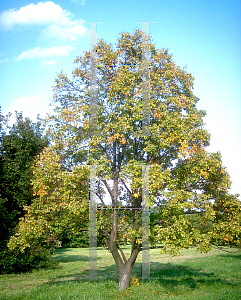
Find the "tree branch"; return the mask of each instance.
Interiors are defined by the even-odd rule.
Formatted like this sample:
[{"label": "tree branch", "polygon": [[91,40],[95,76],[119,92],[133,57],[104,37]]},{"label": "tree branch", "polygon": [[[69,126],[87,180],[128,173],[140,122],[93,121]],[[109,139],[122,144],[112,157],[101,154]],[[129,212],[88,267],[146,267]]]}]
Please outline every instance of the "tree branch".
[{"label": "tree branch", "polygon": [[110,195],[112,200],[113,200],[113,195],[112,191],[107,182],[105,179],[101,179],[104,184]]},{"label": "tree branch", "polygon": [[[214,244],[212,245],[222,251],[229,253],[233,253],[233,251],[229,251],[222,248],[222,246],[214,245]],[[238,250],[237,251],[238,253]]]},{"label": "tree branch", "polygon": [[114,141],[113,144],[113,173],[115,173],[116,169],[116,141]]},{"label": "tree branch", "polygon": [[[107,214],[108,217],[111,224],[111,218],[110,214],[108,210],[104,210],[104,213]],[[105,207],[106,205],[103,200],[104,199],[100,198],[101,202]],[[98,197],[98,194],[97,195]]]},{"label": "tree branch", "polygon": [[[133,228],[131,229],[135,230],[138,226],[138,222],[140,214],[139,212],[135,211],[135,217],[136,217],[133,223]],[[136,239],[135,235],[132,239],[132,253],[136,247]]]},{"label": "tree branch", "polygon": [[104,242],[109,252],[111,253],[110,249],[110,245],[107,240],[105,237]]},{"label": "tree branch", "polygon": [[117,248],[120,252],[124,261],[124,263],[127,263],[127,260],[123,251],[119,246],[118,243],[116,243],[117,247]]},{"label": "tree branch", "polygon": [[130,193],[132,196],[132,193],[127,186],[122,178],[120,178],[121,181],[125,187],[129,194]]},{"label": "tree branch", "polygon": [[120,169],[121,168],[121,164],[124,157],[125,149],[126,147],[126,143],[123,147],[122,145],[122,152],[120,153],[119,151],[118,162],[118,168]]},{"label": "tree branch", "polygon": [[109,154],[105,148],[100,144],[99,145],[107,156],[107,157],[110,161],[113,168],[114,166],[113,162]]},{"label": "tree branch", "polygon": [[109,234],[106,230],[102,229],[101,228],[101,232],[102,232],[108,236],[109,238],[110,236],[110,232]]}]

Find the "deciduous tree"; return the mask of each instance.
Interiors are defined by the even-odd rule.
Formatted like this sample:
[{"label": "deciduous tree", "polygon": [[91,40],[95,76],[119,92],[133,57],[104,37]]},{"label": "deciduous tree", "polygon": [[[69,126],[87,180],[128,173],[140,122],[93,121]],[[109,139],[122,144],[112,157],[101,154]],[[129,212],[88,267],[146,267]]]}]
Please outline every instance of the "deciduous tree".
[{"label": "deciduous tree", "polygon": [[[222,163],[220,153],[209,153],[204,149],[209,145],[210,135],[204,127],[205,111],[197,109],[198,98],[193,94],[193,76],[175,64],[167,50],[159,50],[153,43],[149,42],[150,104],[150,135],[144,135],[142,131],[143,90],[142,79],[142,31],[136,30],[133,34],[122,33],[115,46],[101,40],[97,43],[95,52],[97,89],[96,96],[96,132],[90,136],[90,103],[93,96],[90,87],[91,53],[87,51],[75,60],[76,67],[71,78],[61,72],[56,80],[54,99],[55,114],[48,119],[48,126],[54,147],[59,156],[62,168],[73,173],[76,167],[84,168],[89,165],[96,165],[98,184],[97,194],[101,206],[106,206],[104,188],[108,191],[112,207],[121,206],[142,208],[142,165],[149,166],[149,200],[151,209],[150,222],[150,241],[153,245],[157,242],[163,243],[165,251],[175,254],[180,250],[195,244],[203,251],[208,251],[213,243],[231,242],[236,245],[240,245],[240,203],[235,196],[229,195],[230,178]],[[141,211],[120,211],[113,209],[108,211],[98,211],[97,216],[98,222],[97,227],[99,236],[112,254],[119,272],[119,290],[128,288],[133,266],[141,249],[142,238],[141,229]],[[128,259],[122,251],[120,245],[127,242],[131,243],[131,253]],[[190,216],[196,214],[204,224],[209,224],[205,228],[195,225]],[[47,191],[39,189],[39,194],[44,195]],[[47,171],[44,176],[49,176]]]},{"label": "deciduous tree", "polygon": [[22,113],[16,113],[16,123],[9,127],[7,120],[9,116],[1,116],[2,126],[0,125],[1,134],[0,147],[0,209],[2,217],[2,221],[0,227],[0,240],[1,242],[0,247],[5,247],[8,240],[19,219],[23,214],[24,210],[23,209],[24,205],[30,205],[33,198],[33,194],[31,190],[31,186],[32,172],[31,167],[36,157],[48,143],[47,139],[43,131],[43,126],[40,119],[35,123],[28,118],[24,119]]},{"label": "deciduous tree", "polygon": [[76,167],[70,172],[63,170],[58,154],[50,147],[45,149],[39,156],[34,168],[34,178],[32,181],[34,194],[35,198],[30,206],[25,206],[25,212],[24,217],[20,218],[16,234],[12,236],[8,245],[11,252],[17,257],[23,257],[20,266],[26,270],[43,264],[45,260],[49,260],[50,255],[56,247],[60,247],[63,236],[69,236],[74,234],[76,230],[85,229],[88,222],[89,211],[88,210],[88,187],[86,184],[86,169]]}]

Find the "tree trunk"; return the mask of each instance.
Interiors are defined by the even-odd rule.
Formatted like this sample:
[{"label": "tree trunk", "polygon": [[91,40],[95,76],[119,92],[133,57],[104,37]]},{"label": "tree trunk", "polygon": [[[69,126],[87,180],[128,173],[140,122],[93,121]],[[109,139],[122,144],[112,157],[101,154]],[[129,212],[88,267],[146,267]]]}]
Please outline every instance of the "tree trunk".
[{"label": "tree trunk", "polygon": [[[132,249],[131,254],[128,260],[126,258],[123,252],[120,248],[117,242],[118,230],[118,210],[114,208],[112,214],[113,216],[111,229],[111,233],[106,235],[109,236],[105,239],[105,243],[111,253],[113,257],[119,272],[119,284],[118,289],[121,291],[127,289],[130,285],[130,280],[133,266],[139,253],[142,247],[136,243],[136,237],[132,237]],[[118,166],[118,170],[115,170],[114,175],[114,180],[113,189],[111,190],[105,180],[103,181],[112,199],[112,204],[115,208],[118,206],[117,199],[119,168]],[[133,229],[137,228],[139,215],[137,215],[133,225]],[[116,161],[114,158],[114,166],[116,165]]]},{"label": "tree trunk", "polygon": [[131,267],[128,263],[127,265],[124,265],[123,268],[122,267],[120,271],[119,269],[119,283],[118,287],[119,291],[120,291],[124,290],[130,286],[130,281],[132,270],[132,265]]}]

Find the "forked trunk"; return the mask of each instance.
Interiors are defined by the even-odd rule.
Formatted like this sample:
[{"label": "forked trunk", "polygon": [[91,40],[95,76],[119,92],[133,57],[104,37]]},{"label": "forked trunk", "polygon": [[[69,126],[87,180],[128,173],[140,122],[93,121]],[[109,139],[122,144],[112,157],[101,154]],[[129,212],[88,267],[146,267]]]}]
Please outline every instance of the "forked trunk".
[{"label": "forked trunk", "polygon": [[[117,243],[118,229],[118,210],[113,208],[113,217],[112,222],[111,233],[107,233],[108,237],[104,240],[106,245],[110,251],[113,257],[119,272],[119,284],[118,289],[121,291],[127,289],[130,285],[130,280],[133,266],[136,260],[137,256],[141,249],[140,246],[136,242],[136,237],[132,237],[132,247],[131,254],[128,260],[126,258],[124,253]],[[109,192],[112,199],[112,203],[115,208],[118,206],[117,199],[118,183],[119,169],[115,171],[113,190],[111,190],[105,180],[103,181],[107,188]],[[139,214],[134,221],[133,227],[133,231],[137,227]],[[116,166],[116,160],[114,164]]]},{"label": "forked trunk", "polygon": [[119,272],[119,283],[118,287],[119,291],[120,291],[124,290],[130,286],[130,281],[132,270],[132,266],[128,265],[124,265]]}]

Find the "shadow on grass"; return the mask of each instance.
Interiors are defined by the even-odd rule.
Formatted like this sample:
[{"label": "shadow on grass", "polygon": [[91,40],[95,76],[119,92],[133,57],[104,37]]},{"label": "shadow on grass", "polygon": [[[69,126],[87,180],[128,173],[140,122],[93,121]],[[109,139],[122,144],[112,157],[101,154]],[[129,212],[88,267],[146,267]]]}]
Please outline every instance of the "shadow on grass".
[{"label": "shadow on grass", "polygon": [[233,254],[219,254],[218,256],[222,257],[223,258],[229,258],[241,260],[241,253],[237,253]]},{"label": "shadow on grass", "polygon": [[202,269],[198,268],[191,268],[184,265],[186,264],[181,265],[166,263],[164,264],[156,263],[152,270],[151,275],[157,277],[162,286],[171,287],[171,288],[179,286],[185,286],[191,288],[189,289],[194,289],[202,284],[209,285],[213,285],[219,283],[226,284],[230,285],[230,282],[226,282],[222,280],[216,275],[214,273],[206,272]]},{"label": "shadow on grass", "polygon": [[60,263],[79,262],[77,261],[83,262],[87,262],[89,261],[89,257],[88,256],[78,255],[80,256],[72,255],[63,255],[60,257],[54,258],[52,258],[56,261]]},{"label": "shadow on grass", "polygon": [[[160,263],[156,262],[151,264],[151,274],[150,279],[140,280],[146,282],[150,281],[152,277],[159,279],[154,279],[162,288],[173,289],[184,286],[193,290],[198,286],[203,285],[210,287],[210,288],[215,287],[216,284],[220,284],[233,287],[233,284],[229,281],[219,278],[217,274],[206,272],[200,268],[191,268],[184,264]],[[101,278],[92,279],[88,278],[89,274],[89,270],[85,270],[80,273],[76,274],[71,274],[57,277],[47,284],[51,285],[75,282],[99,282],[104,280],[104,279],[113,281],[114,282],[118,282],[118,271],[115,264],[111,265],[112,266],[104,267],[98,266],[97,276]],[[139,278],[141,277],[141,263],[136,263],[133,269],[132,276]]]},{"label": "shadow on grass", "polygon": [[52,257],[53,260],[59,263],[63,263],[76,262],[88,262],[89,260],[89,259],[88,255],[69,255],[64,251],[63,251],[60,256],[54,257]]},{"label": "shadow on grass", "polygon": [[[57,261],[59,263],[63,263],[76,262],[80,261],[81,262],[88,262],[89,260],[89,253],[88,251],[86,255],[82,255],[78,254],[79,255],[72,255],[67,253],[70,252],[72,253],[73,250],[68,248],[62,248],[57,250],[53,257],[53,260]],[[97,257],[97,260],[101,258]],[[56,257],[54,256],[57,255]]]}]

